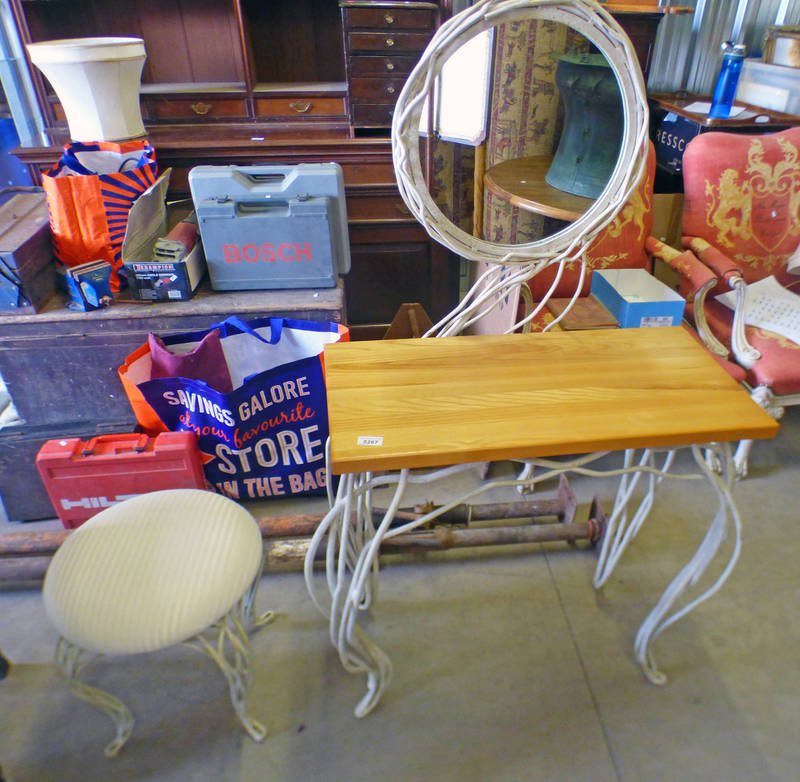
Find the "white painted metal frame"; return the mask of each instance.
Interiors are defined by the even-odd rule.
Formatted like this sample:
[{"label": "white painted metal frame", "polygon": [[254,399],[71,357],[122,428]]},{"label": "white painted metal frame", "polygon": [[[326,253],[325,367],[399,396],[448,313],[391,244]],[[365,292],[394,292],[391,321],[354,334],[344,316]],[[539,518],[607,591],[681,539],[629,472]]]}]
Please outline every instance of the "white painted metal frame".
[{"label": "white painted metal frame", "polygon": [[[613,17],[592,0],[484,0],[451,18],[440,27],[408,79],[397,101],[392,126],[393,161],[399,189],[406,204],[431,237],[463,257],[473,261],[485,261],[497,264],[476,282],[458,306],[425,336],[458,334],[491,309],[512,290],[547,266],[557,264],[559,278],[566,262],[579,260],[585,269],[583,250],[613,218],[637,185],[645,168],[649,117],[645,89],[637,58],[629,39]],[[420,159],[418,129],[425,101],[449,56],[476,35],[505,21],[537,19],[559,22],[574,28],[594,44],[605,57],[617,79],[621,92],[624,124],[619,158],[608,183],[597,200],[581,217],[554,235],[532,242],[517,245],[494,243],[472,236],[456,226],[441,212],[428,191]],[[531,321],[546,303],[550,293],[524,321]]]},{"label": "white painted metal frame", "polygon": [[[643,81],[631,43],[614,19],[592,0],[483,0],[442,25],[409,78],[398,100],[392,128],[393,156],[399,189],[408,207],[433,238],[467,259],[493,263],[459,305],[424,336],[456,335],[495,306],[501,298],[548,265],[559,264],[556,279],[547,295],[525,321],[535,318],[556,285],[567,261],[580,261],[585,274],[584,248],[615,216],[643,175],[648,127],[648,113]],[[428,193],[419,157],[418,127],[423,105],[447,57],[472,36],[501,22],[535,17],[565,23],[586,35],[606,57],[619,82],[623,98],[624,126],[621,153],[608,184],[595,204],[580,218],[559,233],[535,242],[519,245],[494,244],[471,236],[448,221]],[[315,605],[329,621],[330,638],[346,671],[367,675],[367,691],[354,710],[359,718],[375,709],[392,676],[392,660],[359,626],[359,616],[377,597],[380,547],[384,540],[427,524],[451,508],[494,488],[523,486],[527,488],[569,472],[597,476],[618,476],[620,480],[593,582],[598,589],[608,580],[623,552],[636,535],[652,507],[655,489],[672,465],[674,451],[666,449],[661,467],[656,466],[656,450],[624,451],[622,468],[598,471],[588,466],[609,454],[603,451],[564,461],[524,460],[529,466],[518,479],[482,483],[476,489],[403,526],[391,526],[408,484],[434,482],[475,467],[467,463],[419,473],[405,469],[376,476],[366,473],[342,475],[335,498],[329,494],[330,509],[316,531],[305,559],[305,582]],[[733,473],[731,451],[727,445],[691,446],[698,473],[668,476],[682,480],[706,478],[717,498],[717,509],[704,540],[693,557],[674,579],[641,626],[635,640],[635,655],[647,678],[658,685],[667,682],[652,656],[651,643],[661,632],[721,588],[739,555],[741,523],[730,493]],[[721,574],[713,584],[678,609],[675,602],[690,588],[696,586],[732,526],[734,544]],[[373,491],[394,486],[392,500],[377,527],[372,516]],[[325,549],[325,589],[319,590],[315,582],[315,558]],[[712,460],[722,465],[722,477],[709,467]],[[330,442],[325,457],[330,468]],[[714,456],[706,460],[704,450]]]},{"label": "white painted metal frame", "polygon": [[[183,644],[208,654],[218,666],[228,682],[231,701],[238,719],[253,741],[261,742],[265,738],[266,728],[247,714],[248,693],[252,677],[250,668],[251,654],[247,627],[256,628],[271,622],[275,615],[271,610],[255,616],[255,596],[263,571],[263,558],[257,574],[247,591],[222,618],[193,638],[186,640]],[[79,676],[89,661],[86,650],[61,636],[56,647],[55,662],[65,676],[74,695],[104,712],[112,719],[116,730],[115,736],[104,749],[104,754],[110,758],[115,757],[131,736],[134,725],[134,719],[128,707],[112,693],[87,685]],[[216,633],[216,642],[212,643],[207,636]]]},{"label": "white painted metal frame", "polygon": [[[345,671],[367,675],[367,691],[353,712],[363,718],[376,707],[392,676],[392,664],[388,655],[360,628],[359,617],[377,598],[380,548],[384,541],[428,524],[454,507],[493,489],[519,486],[523,481],[516,479],[482,482],[478,487],[407,524],[391,526],[408,485],[433,483],[463,471],[477,469],[475,464],[462,464],[424,472],[404,470],[375,476],[369,473],[343,475],[330,509],[315,532],[305,559],[305,582],[315,605],[329,621],[329,634]],[[690,446],[699,471],[682,474],[669,473],[675,450],[658,451],[650,449],[624,452],[622,467],[597,469],[591,466],[609,452],[597,452],[565,461],[542,459],[530,460],[539,470],[536,476],[524,479],[526,484],[549,481],[565,473],[620,478],[614,506],[608,521],[594,577],[595,588],[605,584],[628,545],[635,537],[652,507],[656,488],[664,477],[683,480],[706,479],[716,497],[718,506],[705,537],[693,557],[670,584],[638,630],[634,646],[635,656],[646,677],[655,684],[666,684],[667,678],[656,664],[650,645],[664,630],[720,589],[737,561],[741,543],[741,521],[731,495],[733,476],[731,449],[726,445]],[[728,557],[717,580],[679,608],[678,599],[699,581],[732,529],[733,535]],[[389,487],[395,487],[385,514],[377,526],[373,522],[373,491]],[[319,550],[326,551],[325,588],[319,590],[313,567]],[[703,451],[709,448],[724,468],[722,477],[709,467]],[[660,467],[655,463],[659,452],[665,457]],[[638,484],[644,478],[644,489]]]}]

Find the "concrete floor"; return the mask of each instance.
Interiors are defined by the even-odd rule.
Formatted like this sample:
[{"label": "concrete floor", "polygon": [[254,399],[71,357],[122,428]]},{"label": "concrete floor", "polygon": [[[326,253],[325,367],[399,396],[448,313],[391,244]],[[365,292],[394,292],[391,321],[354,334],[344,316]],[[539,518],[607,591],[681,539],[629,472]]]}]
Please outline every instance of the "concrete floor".
[{"label": "concrete floor", "polygon": [[[0,764],[12,782],[198,781],[465,782],[581,782],[795,781],[800,779],[799,717],[800,580],[797,576],[797,489],[800,472],[800,409],[788,413],[777,440],[755,445],[749,478],[737,485],[735,494],[746,525],[741,560],[721,591],[657,639],[653,650],[671,682],[664,688],[648,684],[633,660],[632,643],[641,620],[701,539],[712,503],[709,491],[677,480],[661,486],[653,513],[603,589],[596,593],[591,583],[597,553],[585,545],[550,544],[388,559],[383,566],[380,597],[365,627],[394,660],[395,676],[379,707],[363,721],[351,712],[363,692],[364,678],[345,673],[329,643],[325,621],[311,605],[299,570],[271,568],[261,581],[258,607],[277,610],[276,622],[257,631],[252,640],[256,661],[250,711],[269,726],[268,739],[257,745],[242,732],[233,714],[224,681],[211,661],[184,646],[137,657],[100,659],[87,669],[86,680],[115,693],[128,703],[136,718],[133,736],[116,760],[106,760],[101,750],[113,734],[108,718],[72,696],[51,662],[56,638],[44,615],[38,584],[4,584],[0,590],[0,646],[13,665],[0,687]],[[594,492],[610,507],[613,482],[576,477],[570,481],[582,504],[581,519]],[[322,507],[318,499],[251,506],[255,515],[307,512]],[[24,525],[5,523],[0,531],[20,531]],[[510,464],[494,467],[510,474]],[[485,499],[517,499],[497,494]]]}]

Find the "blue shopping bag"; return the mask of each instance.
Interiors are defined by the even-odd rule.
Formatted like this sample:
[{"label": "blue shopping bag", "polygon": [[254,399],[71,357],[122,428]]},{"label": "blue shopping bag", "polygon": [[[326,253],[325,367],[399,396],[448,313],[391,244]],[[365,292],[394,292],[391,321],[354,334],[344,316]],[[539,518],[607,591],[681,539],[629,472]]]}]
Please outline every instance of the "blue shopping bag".
[{"label": "blue shopping bag", "polygon": [[[210,378],[221,376],[215,362],[224,361],[230,381],[227,392],[214,387],[195,371],[195,377],[153,377],[152,341],[130,355],[120,370],[127,391],[132,384],[166,431],[194,431],[203,457],[206,478],[217,491],[240,500],[322,493],[326,490],[325,443],[329,433],[322,353],[325,345],[350,338],[346,327],[335,323],[266,318],[245,322],[235,316],[204,331],[159,337],[164,347],[177,356],[192,354],[211,332],[218,331],[219,337],[201,363]],[[152,430],[153,414],[145,424],[135,406],[140,423]]]}]

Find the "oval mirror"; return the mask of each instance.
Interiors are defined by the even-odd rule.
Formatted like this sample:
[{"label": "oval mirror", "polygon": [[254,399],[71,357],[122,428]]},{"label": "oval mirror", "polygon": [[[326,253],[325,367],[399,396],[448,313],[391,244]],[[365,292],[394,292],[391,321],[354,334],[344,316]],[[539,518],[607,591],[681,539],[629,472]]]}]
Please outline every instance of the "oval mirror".
[{"label": "oval mirror", "polygon": [[[598,6],[579,0],[560,2],[529,0],[483,0],[442,24],[401,91],[395,110],[392,135],[395,172],[405,203],[432,237],[466,259],[514,265],[573,258],[612,219],[639,180],[643,165],[642,151],[648,130],[648,111],[641,72],[631,42],[613,18]],[[515,51],[534,60],[526,84],[511,84],[525,77],[512,57]],[[594,111],[580,115],[570,107],[584,105],[591,91]],[[509,155],[499,148],[509,136],[514,137],[516,155]],[[494,122],[493,145],[482,144]],[[482,215],[484,190],[492,214]],[[607,123],[598,128],[598,118],[606,115]],[[504,134],[502,122],[507,121],[510,130]],[[570,117],[573,130],[565,132]],[[476,193],[473,204],[464,203]]]}]

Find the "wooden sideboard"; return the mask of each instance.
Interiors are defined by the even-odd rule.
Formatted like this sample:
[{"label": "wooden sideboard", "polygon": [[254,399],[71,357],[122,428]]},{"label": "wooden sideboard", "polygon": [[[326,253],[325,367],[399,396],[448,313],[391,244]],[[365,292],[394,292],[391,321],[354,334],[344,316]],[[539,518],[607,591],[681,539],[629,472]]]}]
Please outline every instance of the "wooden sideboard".
[{"label": "wooden sideboard", "polygon": [[[136,36],[144,39],[147,56],[142,77],[140,102],[148,135],[156,150],[160,170],[172,167],[170,199],[188,197],[188,171],[196,165],[337,162],[344,169],[352,266],[345,283],[347,316],[355,337],[381,335],[403,302],[420,302],[435,320],[454,306],[458,293],[458,258],[431,240],[402,203],[393,172],[389,128],[394,102],[406,77],[449,8],[449,0],[440,3],[375,0],[239,0],[164,0],[157,4],[123,0],[9,0],[22,40],[26,42],[92,35]],[[29,66],[47,128],[47,145],[15,149],[17,156],[32,167],[35,175],[52,165],[69,136],[61,106],[37,68]]]},{"label": "wooden sideboard", "polygon": [[439,23],[441,8],[436,2],[365,2],[361,0],[342,0],[341,4],[347,74],[348,96],[351,123],[354,128],[390,127],[395,103],[408,75],[425,49]]},{"label": "wooden sideboard", "polygon": [[[355,337],[380,335],[403,302],[420,302],[435,321],[455,304],[458,294],[458,259],[429,238],[405,207],[398,193],[393,172],[389,131],[394,103],[403,83],[439,24],[451,14],[451,0],[191,0],[161,0],[156,4],[138,0],[9,0],[9,6],[23,42],[101,35],[142,37],[147,51],[140,100],[147,132],[156,150],[160,168],[173,168],[169,198],[188,197],[188,172],[194,165],[338,162],[344,169],[352,266],[345,285],[347,316]],[[47,130],[48,144],[14,151],[36,173],[53,164],[68,136],[62,107],[39,70],[28,64]],[[620,3],[606,6],[627,26],[645,68],[661,11],[648,4]]]}]

